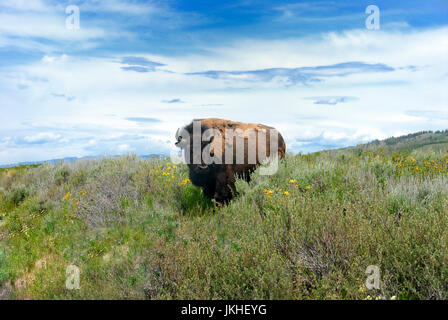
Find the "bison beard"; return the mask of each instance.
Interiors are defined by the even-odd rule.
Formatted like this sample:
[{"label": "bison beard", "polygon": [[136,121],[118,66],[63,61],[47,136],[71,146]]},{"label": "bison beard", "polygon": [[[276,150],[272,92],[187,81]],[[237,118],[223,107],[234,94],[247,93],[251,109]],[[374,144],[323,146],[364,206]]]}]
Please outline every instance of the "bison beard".
[{"label": "bison beard", "polygon": [[[205,195],[210,198],[222,203],[228,203],[236,194],[235,181],[236,177],[240,177],[249,182],[251,173],[255,170],[258,165],[271,156],[276,155],[280,158],[284,158],[286,146],[282,137],[278,132],[277,150],[270,150],[270,131],[277,132],[274,128],[259,124],[249,124],[214,118],[194,120],[194,121],[176,133],[176,146],[185,149],[185,157],[189,170],[189,176],[191,181],[194,185],[202,188]],[[245,132],[255,132],[257,137],[255,141],[255,148],[249,151],[249,138],[241,134]],[[211,156],[218,160],[212,163],[205,163],[201,153],[205,150],[209,150]],[[233,144],[233,159],[229,162],[225,154],[230,150]],[[258,134],[266,136],[266,143],[262,142],[258,145]],[[210,139],[203,138],[211,129],[215,132]],[[238,148],[237,138],[244,142],[244,148]],[[194,142],[200,150],[200,155],[194,154]],[[195,133],[194,123],[200,123],[200,130]],[[230,132],[236,133],[234,138],[229,135],[226,141],[226,135]],[[259,150],[263,151],[260,157]],[[217,134],[220,139],[216,139]]]}]

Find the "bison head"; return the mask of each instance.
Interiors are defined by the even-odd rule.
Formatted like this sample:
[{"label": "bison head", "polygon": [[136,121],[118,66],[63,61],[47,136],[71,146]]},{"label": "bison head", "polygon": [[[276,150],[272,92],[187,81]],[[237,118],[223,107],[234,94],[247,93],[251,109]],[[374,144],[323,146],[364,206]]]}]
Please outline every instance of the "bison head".
[{"label": "bison head", "polygon": [[214,143],[220,139],[215,140],[216,130],[205,127],[202,127],[200,121],[196,120],[189,125],[178,129],[175,135],[176,140],[175,145],[179,148],[184,151],[185,160],[190,169],[199,174],[208,174],[216,162],[215,149],[216,149]]}]

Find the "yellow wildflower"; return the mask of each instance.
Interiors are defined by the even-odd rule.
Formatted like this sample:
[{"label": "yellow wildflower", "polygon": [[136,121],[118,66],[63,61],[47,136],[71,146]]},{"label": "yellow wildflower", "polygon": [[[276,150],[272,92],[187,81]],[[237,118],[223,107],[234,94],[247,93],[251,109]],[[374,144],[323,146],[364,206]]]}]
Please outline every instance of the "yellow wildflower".
[{"label": "yellow wildflower", "polygon": [[285,194],[283,195],[290,196],[290,193],[287,191],[286,191],[282,193]]},{"label": "yellow wildflower", "polygon": [[291,179],[290,178],[289,183],[293,184],[297,182],[296,181],[295,179]]},{"label": "yellow wildflower", "polygon": [[185,185],[189,183],[190,181],[191,180],[187,178],[183,180],[178,184],[181,185]]},{"label": "yellow wildflower", "polygon": [[71,195],[70,191],[69,193],[68,191],[66,194],[62,199],[62,201],[65,201],[69,199]]}]

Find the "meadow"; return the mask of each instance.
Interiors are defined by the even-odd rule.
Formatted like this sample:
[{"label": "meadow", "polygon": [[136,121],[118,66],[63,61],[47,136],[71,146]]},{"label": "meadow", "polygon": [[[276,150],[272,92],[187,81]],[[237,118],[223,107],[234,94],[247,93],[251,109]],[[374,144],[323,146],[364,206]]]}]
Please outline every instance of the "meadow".
[{"label": "meadow", "polygon": [[[185,165],[174,166],[166,159],[152,158],[144,160],[134,155],[110,158],[4,169],[0,169],[0,299],[448,299],[448,154],[446,150],[422,150],[390,153],[381,148],[357,148],[348,150],[327,151],[306,155],[288,155],[280,164],[278,173],[271,176],[262,176],[255,172],[250,183],[238,180],[237,185],[239,196],[228,205],[221,207],[203,197],[202,192],[188,181],[188,171]],[[366,269],[370,264],[380,268],[380,288],[366,289]],[[80,289],[66,289],[68,265],[76,265],[80,271]]]}]

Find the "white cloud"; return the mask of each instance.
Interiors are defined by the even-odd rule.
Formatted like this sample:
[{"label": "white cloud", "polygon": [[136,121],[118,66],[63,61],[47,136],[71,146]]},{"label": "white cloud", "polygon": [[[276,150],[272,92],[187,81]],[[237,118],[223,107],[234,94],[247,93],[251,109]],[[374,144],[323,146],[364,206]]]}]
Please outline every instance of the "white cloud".
[{"label": "white cloud", "polygon": [[61,138],[61,135],[59,134],[54,133],[50,132],[41,132],[43,133],[38,133],[35,135],[29,136],[25,136],[23,139],[25,142],[34,144],[35,143],[39,144],[40,143],[45,143],[57,141]]},{"label": "white cloud", "polygon": [[135,3],[127,1],[113,0],[86,0],[80,6],[81,11],[98,12],[111,12],[123,14],[139,15],[143,15],[157,13],[162,10],[151,3]]},{"label": "white cloud", "polygon": [[39,0],[3,0],[0,6],[4,8],[5,9],[11,9],[21,11],[36,11],[40,12],[45,11],[49,11],[50,7],[43,2],[45,1]]},{"label": "white cloud", "polygon": [[[0,25],[0,35],[11,37],[36,38],[44,38],[53,41],[59,41],[63,40],[74,41],[94,39],[102,38],[106,36],[106,31],[99,28],[90,27],[90,28],[81,26],[80,30],[70,30],[66,28],[65,21],[65,16],[64,12],[58,14],[53,12],[49,13],[0,13],[0,21],[3,21]],[[19,41],[15,43],[19,45]]]},{"label": "white cloud", "polygon": [[[117,24],[111,23],[106,23],[101,18],[89,19],[83,16],[89,11],[98,13],[111,11],[122,12],[128,10],[132,12],[146,12],[150,6],[133,4],[125,5],[124,1],[89,1],[80,4],[80,28],[72,30],[66,27],[66,20],[68,16],[65,10],[69,3],[64,4],[52,1],[22,0],[7,0],[0,4],[0,48],[24,49],[28,51],[34,51],[47,53],[64,51],[68,48],[72,50],[90,50],[96,48],[106,40],[112,40],[118,38],[125,38],[130,39],[134,36],[123,28],[118,28]],[[85,4],[86,8],[82,9]]]}]

